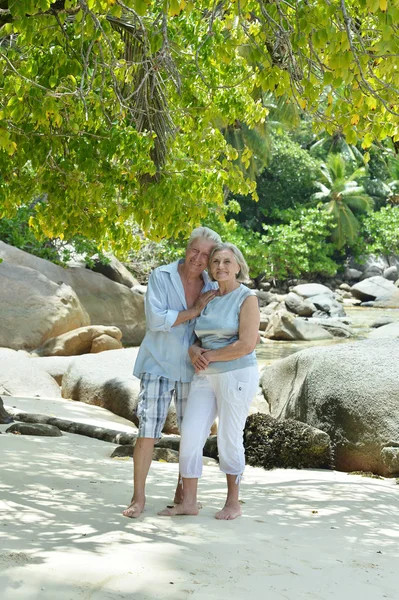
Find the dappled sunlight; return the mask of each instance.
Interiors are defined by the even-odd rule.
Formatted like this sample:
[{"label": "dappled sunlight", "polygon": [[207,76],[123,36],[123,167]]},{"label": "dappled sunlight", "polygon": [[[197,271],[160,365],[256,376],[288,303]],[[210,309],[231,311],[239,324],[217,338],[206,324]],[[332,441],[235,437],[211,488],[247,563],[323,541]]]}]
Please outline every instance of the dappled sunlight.
[{"label": "dappled sunlight", "polygon": [[[346,600],[340,587],[343,572],[348,576],[355,572],[364,600],[375,600],[375,586],[384,576],[385,596],[393,600],[394,576],[399,555],[399,505],[394,480],[378,480],[324,470],[265,470],[247,467],[241,488],[243,518],[228,522],[218,521],[213,516],[223,506],[226,492],[224,475],[214,466],[204,467],[204,475],[199,484],[199,499],[203,506],[198,517],[161,518],[156,513],[172,501],[179,465],[153,462],[148,476],[146,509],[138,520],[127,519],[120,514],[130,501],[132,481],[132,460],[114,460],[110,457],[115,445],[71,434],[51,438],[0,435],[0,466],[2,473],[0,513],[0,586],[6,593],[5,598],[34,598],[77,600],[129,597],[134,593],[135,600],[151,600],[161,595],[166,600],[183,600],[192,595],[197,600],[208,600],[211,582],[220,581],[220,598],[256,595],[261,584],[271,591],[268,600],[287,598],[326,600],[331,596],[325,590],[326,576],[333,582],[334,596]],[[363,595],[363,588],[372,591],[374,596]]]}]

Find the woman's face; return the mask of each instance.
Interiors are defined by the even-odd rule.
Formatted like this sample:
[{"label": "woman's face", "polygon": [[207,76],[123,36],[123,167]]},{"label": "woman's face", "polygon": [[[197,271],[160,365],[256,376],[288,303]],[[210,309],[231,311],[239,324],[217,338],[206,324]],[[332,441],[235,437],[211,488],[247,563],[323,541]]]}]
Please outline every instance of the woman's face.
[{"label": "woman's face", "polygon": [[218,282],[224,282],[235,281],[236,277],[240,270],[238,263],[234,254],[230,249],[216,251],[211,260],[210,267],[210,272],[214,280]]}]

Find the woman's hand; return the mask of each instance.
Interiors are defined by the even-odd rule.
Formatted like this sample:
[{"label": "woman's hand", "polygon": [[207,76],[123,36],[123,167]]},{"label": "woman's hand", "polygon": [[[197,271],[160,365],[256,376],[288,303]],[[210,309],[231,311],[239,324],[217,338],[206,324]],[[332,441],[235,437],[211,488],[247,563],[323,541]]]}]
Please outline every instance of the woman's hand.
[{"label": "woman's hand", "polygon": [[194,367],[196,373],[207,368],[209,362],[204,356],[207,350],[195,344],[190,347],[188,351],[190,359]]}]

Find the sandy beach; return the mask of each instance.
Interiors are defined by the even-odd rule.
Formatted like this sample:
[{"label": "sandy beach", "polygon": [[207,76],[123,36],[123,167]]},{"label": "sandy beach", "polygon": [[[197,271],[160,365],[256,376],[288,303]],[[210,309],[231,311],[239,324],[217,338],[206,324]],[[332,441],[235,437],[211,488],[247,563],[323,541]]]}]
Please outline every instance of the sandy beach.
[{"label": "sandy beach", "polygon": [[[86,437],[67,433],[55,438],[5,434],[6,425],[0,425],[1,494],[0,549],[0,587],[2,600],[106,600],[123,598],[138,600],[169,599],[230,600],[243,598],[277,600],[362,600],[397,599],[399,595],[397,571],[399,563],[399,487],[394,479],[375,479],[333,471],[311,470],[264,470],[247,467],[242,485],[243,517],[232,522],[216,521],[213,514],[223,505],[225,489],[224,478],[216,466],[205,466],[199,495],[203,506],[198,517],[161,518],[156,513],[172,500],[178,465],[153,461],[148,481],[146,510],[139,520],[129,520],[120,515],[131,497],[132,459],[110,459],[115,445]],[[132,429],[129,423],[102,409],[61,400],[4,398],[4,404],[21,410],[51,415],[114,428],[121,431]]]}]

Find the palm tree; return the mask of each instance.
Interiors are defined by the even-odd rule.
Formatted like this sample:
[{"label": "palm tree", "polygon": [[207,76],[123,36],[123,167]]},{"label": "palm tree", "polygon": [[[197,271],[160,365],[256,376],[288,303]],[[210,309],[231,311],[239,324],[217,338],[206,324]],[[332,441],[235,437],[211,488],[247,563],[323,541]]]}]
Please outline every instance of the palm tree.
[{"label": "palm tree", "polygon": [[334,218],[335,226],[331,237],[337,248],[341,249],[347,244],[352,245],[356,239],[359,229],[359,222],[355,213],[370,211],[373,207],[373,201],[371,197],[364,193],[364,188],[356,182],[366,175],[366,167],[358,168],[347,176],[347,164],[341,154],[330,154],[326,162],[321,167],[322,181],[315,182],[315,187],[321,190],[312,195],[311,202],[325,202],[325,208]]}]

